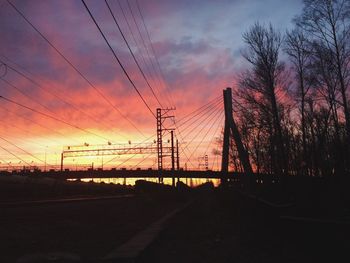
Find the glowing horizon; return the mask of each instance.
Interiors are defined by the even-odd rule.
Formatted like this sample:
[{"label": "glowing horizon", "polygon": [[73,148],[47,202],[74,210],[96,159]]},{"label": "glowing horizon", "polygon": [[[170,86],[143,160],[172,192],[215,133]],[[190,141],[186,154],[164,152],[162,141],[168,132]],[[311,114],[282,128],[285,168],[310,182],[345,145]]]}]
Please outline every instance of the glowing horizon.
[{"label": "glowing horizon", "polygon": [[[119,143],[138,143],[156,134],[156,122],[126,78],[80,1],[17,1],[11,1],[56,48],[87,78],[91,85],[78,74],[6,1],[0,2],[0,60],[9,66],[0,66],[0,95],[26,106],[69,123],[82,129],[76,128],[3,100],[0,106],[0,116],[3,122],[0,128],[0,169],[11,166],[35,165],[43,167],[46,159],[47,166],[60,164],[60,155],[64,146],[73,145]],[[275,23],[282,30],[290,26],[291,19],[301,8],[301,1],[289,1],[285,3],[275,0],[269,0],[269,4],[264,4],[259,1],[221,1],[217,4],[210,1],[138,1],[162,72],[153,71],[146,48],[142,48],[142,40],[148,43],[148,53],[153,54],[135,1],[129,1],[144,39],[140,38],[126,1],[121,1],[122,10],[116,2],[111,2],[111,7],[138,60],[163,107],[176,107],[176,119],[180,119],[201,106],[222,95],[222,89],[228,86],[234,86],[236,77],[246,66],[240,55],[242,47],[241,34],[256,20]],[[154,113],[160,107],[136,66],[104,3],[87,1],[88,5],[127,71]],[[181,133],[177,135],[182,144],[190,143],[181,158],[181,166],[187,164],[189,169],[203,168],[201,158],[208,153],[211,168],[218,169],[220,163],[212,152],[217,146],[215,139],[220,133],[220,119],[223,113],[208,111],[206,124],[200,137],[206,136],[204,144],[197,147],[201,140],[193,134],[181,141]],[[154,167],[155,156],[142,163],[144,156],[139,156],[124,165],[131,168],[139,163],[143,168]],[[102,166],[102,159],[87,158],[77,161],[67,160],[67,167],[86,165],[93,162]],[[107,168],[119,166],[129,156],[124,156],[109,162]],[[123,16],[124,11],[138,45],[134,44],[133,37]],[[35,158],[15,146],[33,154]],[[25,78],[11,68],[30,78]],[[269,11],[267,6],[275,6]],[[141,55],[145,56],[146,66]],[[19,159],[8,152],[14,153]],[[168,140],[169,134],[163,140]]]}]

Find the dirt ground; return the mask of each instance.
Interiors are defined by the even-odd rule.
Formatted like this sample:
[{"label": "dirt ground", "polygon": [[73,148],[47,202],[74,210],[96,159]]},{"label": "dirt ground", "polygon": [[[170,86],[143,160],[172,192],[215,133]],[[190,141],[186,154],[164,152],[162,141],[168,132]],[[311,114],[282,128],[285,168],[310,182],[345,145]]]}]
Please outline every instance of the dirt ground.
[{"label": "dirt ground", "polygon": [[[330,222],[284,219],[280,216],[293,215],[299,210],[294,207],[272,207],[261,202],[232,188],[213,188],[209,185],[195,190],[184,187],[176,189],[170,187],[146,183],[141,183],[135,188],[84,183],[64,183],[48,181],[18,183],[12,182],[0,183],[3,198],[0,203],[0,262],[103,262],[102,258],[157,220],[190,200],[195,200],[191,205],[171,218],[157,237],[137,258],[135,262],[293,262],[350,262],[349,250],[350,246],[350,229],[348,220]],[[120,196],[113,199],[105,199],[65,202],[21,203],[12,206],[8,201],[39,200],[79,196],[96,197],[104,197],[109,194]],[[51,252],[72,260],[57,260],[53,257],[46,260],[34,260],[41,255],[50,255]],[[312,211],[313,206],[309,206],[308,216],[315,216]]]},{"label": "dirt ground", "polygon": [[350,262],[350,256],[348,252],[350,247],[350,229],[349,225],[326,223],[281,220],[280,215],[289,212],[282,209],[273,209],[251,199],[234,192],[217,190],[203,196],[190,208],[181,213],[168,223],[167,227],[152,245],[142,253],[136,262],[246,262]]}]

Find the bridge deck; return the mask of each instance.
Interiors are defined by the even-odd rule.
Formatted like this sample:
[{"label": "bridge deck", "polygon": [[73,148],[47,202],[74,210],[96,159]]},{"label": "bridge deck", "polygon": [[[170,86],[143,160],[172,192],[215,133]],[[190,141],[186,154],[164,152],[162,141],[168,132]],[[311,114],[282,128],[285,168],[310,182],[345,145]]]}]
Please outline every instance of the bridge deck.
[{"label": "bridge deck", "polygon": [[[160,178],[158,177],[167,178],[212,178],[216,179],[241,177],[244,173],[234,172],[223,173],[219,171],[193,171],[175,170],[177,171],[165,170],[160,171],[158,170],[110,170],[95,170],[73,171],[33,171],[21,172],[22,171],[13,172],[11,174],[40,176],[45,176],[65,179],[92,178]],[[10,174],[9,172],[4,172],[3,170],[0,174]]]}]

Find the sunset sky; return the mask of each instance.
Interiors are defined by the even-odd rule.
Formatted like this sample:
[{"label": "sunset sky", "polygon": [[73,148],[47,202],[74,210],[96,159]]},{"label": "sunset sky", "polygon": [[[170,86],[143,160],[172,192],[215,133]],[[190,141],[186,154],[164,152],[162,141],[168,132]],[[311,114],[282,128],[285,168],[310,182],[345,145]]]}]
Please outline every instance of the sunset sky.
[{"label": "sunset sky", "polygon": [[[9,66],[0,65],[0,95],[15,102],[56,118],[49,118],[10,102],[1,99],[0,116],[2,123],[0,130],[0,167],[21,165],[25,162],[42,165],[46,155],[47,162],[54,165],[60,163],[60,154],[64,146],[73,145],[118,143],[122,144],[142,142],[156,133],[156,121],[129,82],[80,0],[10,0],[15,6],[81,73],[92,85],[82,78],[18,13],[6,0],[0,0],[0,60]],[[163,107],[176,107],[176,119],[181,119],[189,113],[221,95],[223,88],[235,85],[235,77],[247,66],[240,54],[243,48],[242,35],[254,22],[271,23],[282,32],[291,27],[291,19],[302,10],[302,0],[246,0],[209,1],[199,0],[137,0],[164,77],[163,83],[152,53],[152,49],[135,0],[108,0],[113,12],[139,63]],[[159,106],[137,67],[104,1],[86,0],[88,6],[138,90],[154,113]],[[190,143],[185,151],[188,157],[192,154],[190,168],[197,168],[203,153],[210,155],[210,166],[218,166],[211,151],[216,147],[213,138],[220,133],[223,111],[219,113],[220,103],[213,113],[208,112],[207,122],[202,121],[203,133],[195,139],[195,132],[182,142],[179,135],[180,144]],[[105,161],[95,158],[80,160],[66,160],[70,165],[96,162],[98,167],[103,161],[112,167],[119,164],[127,157],[120,157],[110,161],[112,157],[105,157]],[[139,156],[129,164],[125,162],[125,168],[140,162],[145,167],[154,167],[155,155],[144,162],[149,156]],[[18,74],[11,67],[28,77],[31,81]],[[197,148],[204,135],[204,142]],[[135,21],[142,35],[141,39]],[[133,30],[131,34],[127,22]],[[155,137],[147,141],[152,143]],[[127,23],[122,13],[126,15]],[[155,67],[153,71],[151,60]]]}]

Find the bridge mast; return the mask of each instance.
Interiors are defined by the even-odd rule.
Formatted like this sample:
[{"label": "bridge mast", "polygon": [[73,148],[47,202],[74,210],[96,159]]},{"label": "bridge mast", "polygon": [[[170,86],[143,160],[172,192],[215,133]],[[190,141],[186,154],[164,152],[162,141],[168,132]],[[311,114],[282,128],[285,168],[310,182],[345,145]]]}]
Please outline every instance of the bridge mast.
[{"label": "bridge mast", "polygon": [[249,155],[242,142],[241,137],[236,124],[233,118],[232,109],[232,88],[226,88],[223,92],[225,115],[224,137],[223,139],[222,162],[221,172],[227,173],[229,164],[229,142],[230,132],[231,132],[237,148],[238,152],[239,158],[241,162],[245,173],[252,173],[252,170],[249,159]]}]

